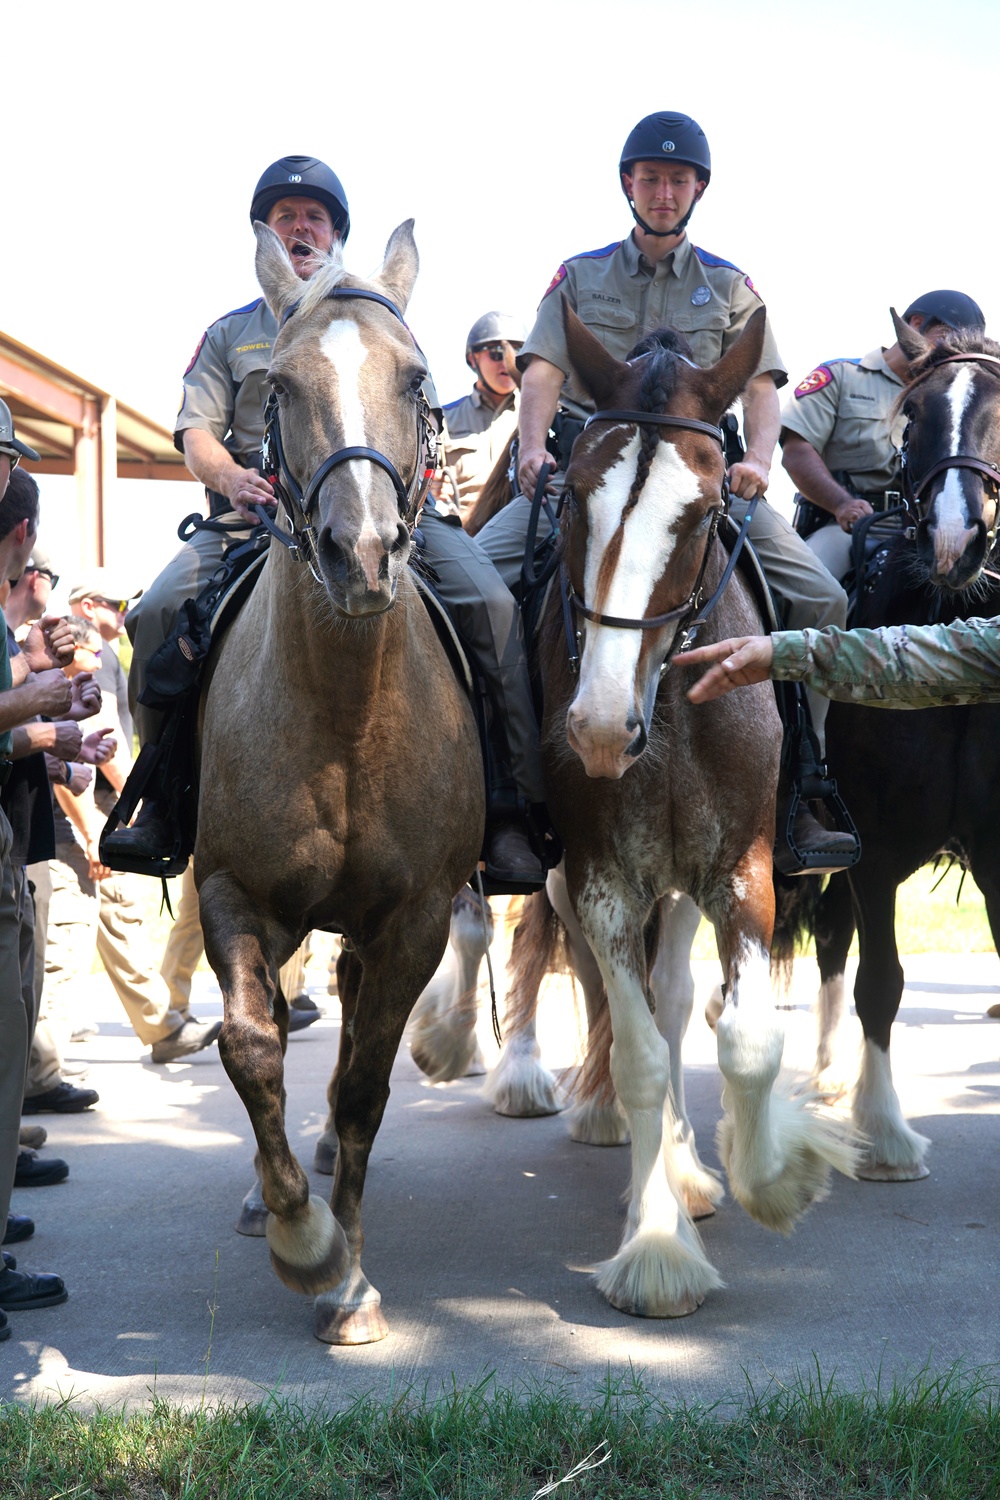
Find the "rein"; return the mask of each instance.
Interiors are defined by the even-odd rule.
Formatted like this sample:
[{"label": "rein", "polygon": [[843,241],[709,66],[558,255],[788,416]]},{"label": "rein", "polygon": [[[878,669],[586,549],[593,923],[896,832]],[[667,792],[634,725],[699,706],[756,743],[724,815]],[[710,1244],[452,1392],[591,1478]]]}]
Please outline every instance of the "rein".
[{"label": "rein", "polygon": [[[279,527],[263,504],[252,507],[270,534],[289,550],[296,561],[306,561],[316,577],[317,544],[312,516],[319,491],[333,469],[346,462],[362,458],[387,472],[395,489],[399,514],[412,536],[426,488],[437,466],[437,438],[426,397],[421,393],[417,416],[417,460],[409,486],[405,483],[392,461],[382,451],[364,446],[343,447],[328,456],[316,469],[303,490],[289,468],[282,442],[277,397],[272,393],[265,404],[265,430],[262,448],[264,472],[287,513],[291,529],[290,534]],[[361,288],[336,287],[323,300],[358,299],[377,303],[388,309],[410,333],[400,310],[392,301],[379,293]],[[285,310],[279,327],[283,328],[300,306],[298,301]]]},{"label": "rein", "polygon": [[[668,611],[652,617],[632,618],[603,614],[589,608],[572,586],[564,556],[560,562],[564,625],[566,633],[571,672],[579,672],[582,634],[576,627],[575,615],[579,614],[592,623],[622,629],[657,630],[674,621],[683,622],[660,668],[661,676],[677,652],[689,649],[726,589],[744,545],[757,503],[757,498],[751,501],[719,585],[706,605],[702,609],[704,580],[718,530],[720,515],[728,511],[729,491],[724,478],[721,492],[722,504],[714,510],[695,583],[686,601]],[[630,410],[602,410],[589,417],[584,427],[598,421],[621,422],[694,431],[713,437],[725,453],[725,435],[719,426],[695,419]]]}]

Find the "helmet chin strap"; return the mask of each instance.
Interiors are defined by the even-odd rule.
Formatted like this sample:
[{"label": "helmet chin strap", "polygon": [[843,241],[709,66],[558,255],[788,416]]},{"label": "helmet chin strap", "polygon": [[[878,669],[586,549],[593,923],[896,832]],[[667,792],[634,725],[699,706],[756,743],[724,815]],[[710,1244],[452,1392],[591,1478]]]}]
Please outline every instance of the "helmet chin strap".
[{"label": "helmet chin strap", "polygon": [[639,215],[631,198],[628,200],[634,220],[646,233],[653,237],[662,238],[678,237],[682,235],[702,195],[704,188],[696,195],[687,213],[679,223],[671,231],[658,231],[653,228],[643,219]]}]

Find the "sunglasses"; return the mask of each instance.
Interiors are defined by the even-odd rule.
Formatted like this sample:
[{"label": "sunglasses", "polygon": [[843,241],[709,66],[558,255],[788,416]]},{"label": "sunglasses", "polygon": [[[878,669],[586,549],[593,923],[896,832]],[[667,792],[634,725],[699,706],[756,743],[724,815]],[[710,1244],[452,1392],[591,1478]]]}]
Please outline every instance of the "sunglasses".
[{"label": "sunglasses", "polygon": [[55,574],[50,568],[44,567],[29,566],[25,569],[25,573],[32,573],[46,577],[49,581],[52,588],[57,588],[59,581],[59,575]]},{"label": "sunglasses", "polygon": [[[474,347],[473,353],[485,353],[494,361],[498,363],[504,362],[505,355],[503,343],[491,343]],[[521,343],[513,343],[511,347],[516,351],[521,347]]]},{"label": "sunglasses", "polygon": [[95,598],[94,602],[102,604],[106,606],[115,612],[125,614],[129,610],[130,599],[120,599],[114,600],[101,596]]}]

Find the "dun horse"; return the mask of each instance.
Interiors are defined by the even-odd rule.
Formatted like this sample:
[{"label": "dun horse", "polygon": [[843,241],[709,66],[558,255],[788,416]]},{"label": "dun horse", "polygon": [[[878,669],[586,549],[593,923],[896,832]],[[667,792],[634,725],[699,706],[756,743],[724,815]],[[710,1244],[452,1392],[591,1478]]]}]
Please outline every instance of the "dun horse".
[{"label": "dun horse", "polygon": [[[686,891],[714,923],[726,982],[725,1005],[717,1025],[719,1063],[725,1078],[720,1146],[734,1196],[759,1221],[784,1232],[825,1191],[831,1164],[850,1174],[854,1153],[833,1125],[775,1088],[784,1044],[772,997],[768,957],[775,911],[771,867],[780,728],[769,685],[698,708],[687,703],[676,674],[663,671],[697,605],[720,581],[726,556],[714,533],[726,472],[718,421],[752,376],[761,352],[764,316],[761,309],[716,367],[701,371],[664,349],[622,365],[565,306],[569,358],[599,410],[576,444],[568,472],[560,587],[551,591],[542,622],[540,653],[545,708],[543,736],[551,812],[564,842],[568,895],[608,991],[613,1037],[610,1071],[631,1135],[632,1173],[626,1230],[618,1252],[598,1270],[597,1285],[612,1304],[631,1313],[672,1317],[692,1312],[719,1281],[685,1207],[675,1168],[670,1049],[650,1015],[645,930],[653,905],[674,890]],[[756,608],[737,574],[703,630],[708,639],[760,630]],[[571,662],[580,641],[578,676]]]},{"label": "dun horse", "polygon": [[[295,553],[275,540],[259,583],[217,653],[204,706],[200,753],[201,794],[195,864],[207,953],[222,987],[226,1014],[218,1045],[225,1067],[246,1105],[254,1131],[272,1263],[288,1287],[316,1296],[316,1335],[334,1343],[368,1342],[386,1334],[379,1295],[363,1275],[361,1205],[369,1154],[388,1098],[390,1071],[409,1011],[445,951],[453,896],[475,867],[484,819],[481,761],[472,712],[405,568],[426,469],[421,389],[427,366],[401,319],[418,270],[410,222],[393,232],[380,273],[369,283],[345,273],[338,254],[303,288],[275,234],[258,225],[258,279],[281,325],[270,367],[287,496],[284,525],[295,533]],[[277,970],[314,926],[343,932],[350,946],[339,1060],[329,1091],[332,1133],[339,1145],[331,1207],[314,1196],[285,1134],[283,1072],[288,1010],[277,983]],[[424,789],[432,778],[450,789],[429,817]]]},{"label": "dun horse", "polygon": [[[854,997],[864,1036],[861,1072],[854,1091],[853,1117],[866,1142],[858,1175],[877,1180],[910,1180],[925,1177],[928,1140],[906,1124],[892,1081],[889,1040],[905,982],[893,931],[896,895],[900,883],[941,852],[953,852],[966,863],[984,894],[995,943],[1000,944],[1000,785],[996,774],[1000,708],[989,705],[892,712],[835,702],[831,705],[827,734],[831,760],[862,837],[864,857],[850,875],[831,879],[814,919],[821,977],[819,1075],[831,1063],[831,1038],[844,1006],[844,971],[856,920],[861,950]],[[1000,344],[972,332],[953,335],[935,347],[896,317],[898,342],[911,361],[912,380],[901,399],[907,419],[904,484],[914,523],[913,533],[899,537],[876,591],[864,598],[858,625],[918,624],[1000,614],[1000,578],[985,566],[993,555],[1000,495]]]}]

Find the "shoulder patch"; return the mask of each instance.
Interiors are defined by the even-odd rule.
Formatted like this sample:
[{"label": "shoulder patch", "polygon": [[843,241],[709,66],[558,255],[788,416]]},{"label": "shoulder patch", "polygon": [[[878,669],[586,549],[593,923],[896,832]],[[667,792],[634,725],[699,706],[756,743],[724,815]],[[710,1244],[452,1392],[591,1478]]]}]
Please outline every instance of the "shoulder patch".
[{"label": "shoulder patch", "polygon": [[194,352],[184,372],[185,377],[192,369],[196,362],[204,344],[207,334],[202,334]]},{"label": "shoulder patch", "polygon": [[761,301],[760,295],[749,276],[745,276],[745,284],[750,291]]},{"label": "shoulder patch", "polygon": [[441,409],[444,413],[452,410],[460,405],[465,401],[466,397],[464,396],[453,401],[453,402],[444,404]]},{"label": "shoulder patch", "polygon": [[696,245],[692,245],[692,249],[697,257],[703,264],[715,267],[731,269],[741,275],[745,275],[738,266]]},{"label": "shoulder patch", "polygon": [[833,381],[833,372],[826,363],[815,368],[795,387],[794,396],[798,399],[814,393],[824,388]]},{"label": "shoulder patch", "polygon": [[555,274],[543,294],[543,301],[566,278],[567,272],[566,264],[562,263],[558,268]]}]

